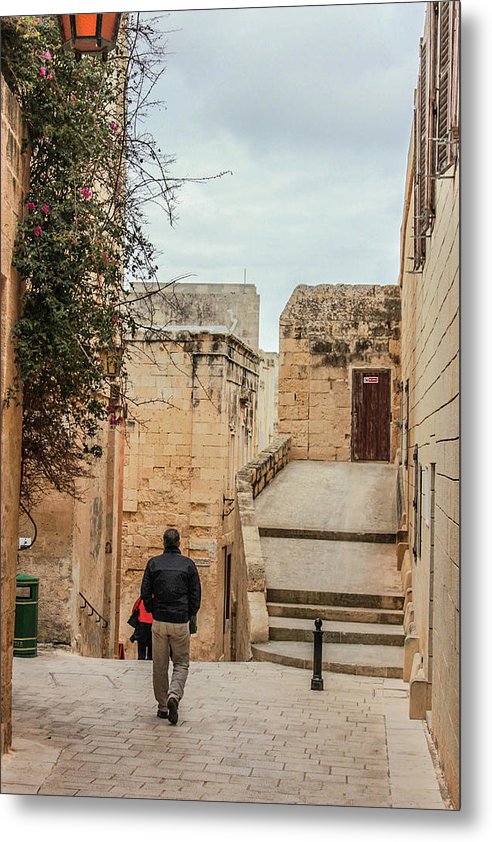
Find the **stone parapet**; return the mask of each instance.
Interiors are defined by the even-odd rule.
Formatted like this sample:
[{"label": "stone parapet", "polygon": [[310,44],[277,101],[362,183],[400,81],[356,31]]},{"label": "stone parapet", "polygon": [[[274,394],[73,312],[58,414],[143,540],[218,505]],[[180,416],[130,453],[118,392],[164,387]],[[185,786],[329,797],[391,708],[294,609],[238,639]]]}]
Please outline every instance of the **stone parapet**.
[{"label": "stone parapet", "polygon": [[235,539],[233,555],[233,589],[235,600],[235,633],[234,656],[236,660],[252,660],[251,643],[267,642],[269,633],[266,594],[265,565],[260,542],[260,535],[257,522],[254,500],[288,462],[291,441],[290,437],[279,436],[254,459],[238,472],[236,479],[235,506]]},{"label": "stone parapet", "polygon": [[251,487],[253,499],[271,482],[271,481],[278,472],[287,464],[289,457],[290,444],[291,440],[290,437],[279,436],[272,440],[271,444],[258,454],[256,458],[251,461],[238,473],[236,485],[238,490],[242,490],[245,483]]}]

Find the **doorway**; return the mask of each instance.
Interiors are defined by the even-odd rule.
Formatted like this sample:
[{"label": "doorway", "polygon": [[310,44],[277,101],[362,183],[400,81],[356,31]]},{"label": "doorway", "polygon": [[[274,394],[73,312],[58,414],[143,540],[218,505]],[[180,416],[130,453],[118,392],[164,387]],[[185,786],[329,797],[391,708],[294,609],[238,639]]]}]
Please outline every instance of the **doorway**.
[{"label": "doorway", "polygon": [[352,369],[352,461],[390,461],[391,402],[391,372],[386,369]]},{"label": "doorway", "polygon": [[232,631],[231,627],[232,611],[232,545],[229,545],[224,548],[224,587],[223,610],[223,653],[225,660],[231,660],[232,656]]}]

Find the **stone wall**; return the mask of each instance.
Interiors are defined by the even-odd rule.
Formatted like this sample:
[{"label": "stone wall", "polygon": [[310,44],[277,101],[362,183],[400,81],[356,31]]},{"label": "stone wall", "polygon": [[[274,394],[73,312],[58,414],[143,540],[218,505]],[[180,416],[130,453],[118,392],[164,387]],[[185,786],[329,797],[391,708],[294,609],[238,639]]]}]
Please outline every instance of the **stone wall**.
[{"label": "stone wall", "polygon": [[132,359],[129,370],[131,396],[140,406],[131,405],[131,417],[127,421],[127,439],[123,507],[124,511],[120,641],[124,643],[126,657],[136,657],[136,647],[128,641],[132,631],[126,622],[140,589],[143,572],[149,558],[162,552],[162,536],[166,528],[174,526],[181,532],[181,550],[197,563],[202,585],[202,605],[198,617],[198,634],[193,637],[191,653],[194,659],[216,660],[230,655],[230,620],[224,619],[226,557],[230,553],[234,538],[232,510],[235,474],[252,456],[256,449],[256,416],[259,360],[254,352],[235,337],[217,328],[203,331],[191,328],[168,331],[167,339],[154,340],[141,333],[132,344]]},{"label": "stone wall", "polygon": [[15,583],[19,529],[19,503],[22,423],[22,408],[12,403],[7,407],[3,406],[7,388],[12,385],[15,377],[14,349],[12,339],[12,329],[21,312],[22,286],[21,280],[12,266],[12,257],[18,222],[20,218],[28,189],[29,171],[29,160],[27,154],[21,153],[24,130],[20,108],[2,76],[1,81],[1,303],[1,360],[2,382],[1,399],[2,405],[1,448],[2,480],[1,507],[1,618],[1,751],[6,751],[11,744],[11,686],[15,599]]},{"label": "stone wall", "polygon": [[[99,443],[103,450],[103,457],[92,460],[91,477],[79,482],[77,492],[79,496],[78,500],[53,492],[49,493],[32,513],[37,526],[37,538],[31,549],[19,552],[18,572],[39,576],[38,640],[43,643],[66,644],[79,654],[90,657],[114,657],[117,653],[119,618],[119,596],[117,592],[119,573],[119,549],[118,532],[121,520],[120,487],[120,466],[122,458],[123,431],[104,425],[99,431]],[[79,591],[97,613],[93,613],[79,596]],[[25,525],[25,519],[21,517],[21,524]],[[106,621],[98,620],[98,614]]]},{"label": "stone wall", "polygon": [[[38,642],[43,643],[63,644],[71,645],[73,637],[72,628],[73,573],[72,569],[73,555],[73,519],[74,502],[69,496],[52,492],[45,501],[31,513],[37,528],[37,538],[31,549],[18,552],[18,573],[26,573],[39,577],[38,632]],[[20,522],[22,534],[32,534],[32,527],[27,519],[21,514]]]},{"label": "stone wall", "polygon": [[[73,619],[72,624],[75,634],[73,642],[74,648],[79,654],[92,657],[115,657],[118,653],[120,614],[119,582],[121,557],[121,492],[123,463],[124,429],[112,429],[107,423],[100,432],[103,458],[94,461],[91,478],[85,482],[82,490],[83,502],[75,502],[73,528]],[[79,591],[105,621],[98,622],[97,616],[87,607],[79,596]]]},{"label": "stone wall", "polygon": [[220,326],[234,334],[253,350],[259,351],[259,296],[254,285],[250,284],[176,283],[160,292],[149,296],[147,293],[159,287],[155,284],[135,285],[134,290],[136,296],[145,295],[139,305],[143,323],[157,325],[162,327],[177,326]]},{"label": "stone wall", "polygon": [[[411,153],[408,170],[406,211],[402,229],[402,381],[408,384],[408,469],[402,466],[405,484],[413,611],[419,658],[413,671],[410,692],[412,715],[424,718],[427,713],[448,784],[455,804],[459,803],[459,571],[459,353],[459,169],[457,165],[446,173],[446,179],[436,179],[436,215],[432,235],[426,242],[427,253],[423,273],[407,272],[413,253],[413,205],[412,184],[413,166]],[[415,474],[412,457],[416,444],[418,448],[418,472],[422,468],[421,522],[421,546],[417,556],[413,557]],[[422,692],[422,682],[426,684],[426,693]]]},{"label": "stone wall", "polygon": [[238,473],[236,481],[235,510],[235,539],[233,557],[233,573],[232,582],[235,619],[235,628],[233,643],[234,659],[246,661],[252,659],[251,644],[267,641],[269,634],[268,615],[266,601],[266,589],[265,568],[255,510],[254,499],[271,482],[274,477],[287,463],[289,458],[290,438],[278,436],[253,460]]},{"label": "stone wall", "polygon": [[352,371],[356,368],[376,368],[389,369],[391,374],[392,413],[390,459],[394,459],[399,439],[400,328],[400,295],[398,286],[352,285],[297,286],[280,316],[279,433],[292,435],[291,458],[336,461],[351,461],[352,388]]}]

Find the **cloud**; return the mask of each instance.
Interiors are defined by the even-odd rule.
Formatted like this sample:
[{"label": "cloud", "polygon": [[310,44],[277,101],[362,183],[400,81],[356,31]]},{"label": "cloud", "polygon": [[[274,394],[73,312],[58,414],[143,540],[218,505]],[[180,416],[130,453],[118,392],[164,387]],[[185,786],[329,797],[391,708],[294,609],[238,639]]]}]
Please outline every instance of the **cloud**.
[{"label": "cloud", "polygon": [[181,192],[177,228],[170,230],[160,215],[151,212],[150,234],[164,255],[161,265],[164,278],[193,271],[199,281],[240,282],[246,267],[249,281],[256,284],[262,300],[261,343],[269,349],[277,346],[278,317],[294,286],[300,283],[358,282],[393,283],[398,275],[399,232],[418,57],[418,45],[424,22],[424,3],[175,12],[164,18],[164,27],[170,31],[168,68],[159,94],[167,101],[167,111],[151,116],[151,128],[167,152],[176,156],[175,175],[200,176],[231,168],[234,174],[204,185],[187,184]]}]

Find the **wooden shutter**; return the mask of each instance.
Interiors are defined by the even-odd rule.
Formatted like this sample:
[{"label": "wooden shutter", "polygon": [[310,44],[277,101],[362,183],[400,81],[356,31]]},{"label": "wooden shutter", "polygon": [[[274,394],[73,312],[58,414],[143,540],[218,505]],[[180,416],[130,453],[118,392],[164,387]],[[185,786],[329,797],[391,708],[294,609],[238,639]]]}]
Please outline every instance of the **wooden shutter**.
[{"label": "wooden shutter", "polygon": [[438,72],[437,126],[437,169],[439,173],[443,172],[452,164],[451,135],[452,91],[452,70],[451,66],[453,21],[453,2],[440,2],[439,7],[439,13]]},{"label": "wooden shutter", "polygon": [[424,206],[427,214],[428,228],[431,224],[435,215],[435,179],[437,168],[436,145],[433,139],[436,135],[437,110],[436,103],[436,65],[437,43],[438,3],[430,3],[427,11],[425,36],[427,47],[427,94],[426,109],[427,131],[426,168]]},{"label": "wooden shutter", "polygon": [[436,76],[437,20],[437,8],[435,3],[428,3],[424,33],[420,48],[420,71],[419,75],[420,87],[419,95],[420,125],[419,169],[421,182],[420,197],[420,206],[421,228],[422,234],[430,229],[434,214],[434,178],[436,170],[435,159],[435,145],[433,141],[435,126]]},{"label": "wooden shutter", "polygon": [[425,262],[426,246],[426,233],[431,229],[434,216],[434,181],[436,170],[436,157],[433,139],[435,130],[436,70],[437,24],[437,11],[436,4],[428,3],[424,33],[420,41],[420,52],[419,73],[415,99],[414,130],[414,268],[418,268]]},{"label": "wooden shutter", "polygon": [[426,183],[428,174],[427,167],[428,130],[427,107],[428,80],[427,55],[428,57],[427,41],[423,38],[420,47],[419,99],[417,105],[419,112],[419,132],[417,153],[419,157],[418,165],[419,179],[419,203],[418,210],[419,230],[421,234],[427,230],[427,212],[425,200],[426,198]]},{"label": "wooden shutter", "polygon": [[421,79],[419,74],[419,76],[414,98],[414,134],[413,138],[414,148],[414,256],[414,269],[418,270],[425,261],[425,237],[422,237],[422,226],[421,211],[423,202],[422,199],[422,193],[423,179],[421,169],[421,110],[419,106],[421,101]]},{"label": "wooden shutter", "polygon": [[458,150],[457,143],[459,139],[459,134],[460,86],[459,82],[460,60],[460,6],[459,2],[452,2],[452,17],[453,21],[452,30],[451,76],[451,140],[456,142],[451,147],[451,156],[453,161],[456,159]]}]

